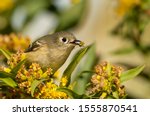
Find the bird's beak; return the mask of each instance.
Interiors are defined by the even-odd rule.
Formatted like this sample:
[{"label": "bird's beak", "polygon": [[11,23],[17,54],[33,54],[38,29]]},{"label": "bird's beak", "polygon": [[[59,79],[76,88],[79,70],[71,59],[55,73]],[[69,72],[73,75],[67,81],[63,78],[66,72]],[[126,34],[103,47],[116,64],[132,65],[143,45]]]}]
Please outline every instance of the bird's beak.
[{"label": "bird's beak", "polygon": [[77,45],[79,45],[81,48],[84,44],[85,43],[79,40],[75,40],[69,43]]}]

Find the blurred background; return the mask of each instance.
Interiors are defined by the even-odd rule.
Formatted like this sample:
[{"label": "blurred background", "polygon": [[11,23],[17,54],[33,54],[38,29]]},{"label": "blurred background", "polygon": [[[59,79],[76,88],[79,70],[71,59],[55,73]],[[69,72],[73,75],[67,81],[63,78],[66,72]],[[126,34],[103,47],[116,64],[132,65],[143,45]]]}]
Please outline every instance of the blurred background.
[{"label": "blurred background", "polygon": [[[58,31],[69,31],[75,34],[77,38],[85,42],[85,46],[95,42],[95,46],[94,57],[98,58],[97,62],[106,61],[116,64],[121,65],[124,69],[124,70],[136,67],[137,66],[145,64],[146,66],[143,72],[136,78],[124,83],[126,90],[128,94],[128,98],[150,98],[150,34],[150,22],[150,0],[0,0],[0,35],[7,35],[13,33],[18,33],[23,36],[27,36],[32,39],[32,41],[46,34],[51,33]],[[87,57],[93,58],[93,54],[89,54]],[[81,68],[85,64],[81,62],[80,64]],[[69,56],[68,62],[69,60],[72,56]],[[65,62],[64,68],[67,64]],[[82,85],[82,79],[81,82],[80,85]]]}]

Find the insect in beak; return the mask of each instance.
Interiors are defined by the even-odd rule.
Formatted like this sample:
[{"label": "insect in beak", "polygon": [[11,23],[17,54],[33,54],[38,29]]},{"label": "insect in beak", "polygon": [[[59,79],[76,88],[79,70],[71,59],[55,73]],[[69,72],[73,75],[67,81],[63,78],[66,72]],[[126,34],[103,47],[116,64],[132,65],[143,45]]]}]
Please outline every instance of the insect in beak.
[{"label": "insect in beak", "polygon": [[69,43],[77,45],[79,45],[81,48],[84,44],[85,43],[79,40],[75,40]]}]

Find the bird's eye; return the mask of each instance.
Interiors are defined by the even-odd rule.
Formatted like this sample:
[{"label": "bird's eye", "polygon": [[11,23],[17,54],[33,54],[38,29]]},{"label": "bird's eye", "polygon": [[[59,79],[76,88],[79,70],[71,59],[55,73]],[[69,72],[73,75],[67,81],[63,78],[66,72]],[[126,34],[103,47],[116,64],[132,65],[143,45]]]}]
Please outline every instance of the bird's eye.
[{"label": "bird's eye", "polygon": [[60,38],[62,42],[66,44],[67,42],[68,44],[68,39],[65,37],[61,37],[63,38]]}]

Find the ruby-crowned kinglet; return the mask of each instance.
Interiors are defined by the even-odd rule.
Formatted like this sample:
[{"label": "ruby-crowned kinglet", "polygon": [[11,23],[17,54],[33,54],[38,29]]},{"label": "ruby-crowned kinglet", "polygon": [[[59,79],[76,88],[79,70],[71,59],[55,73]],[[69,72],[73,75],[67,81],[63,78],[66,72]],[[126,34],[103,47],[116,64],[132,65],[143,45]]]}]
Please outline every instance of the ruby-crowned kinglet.
[{"label": "ruby-crowned kinglet", "polygon": [[82,41],[76,39],[74,35],[68,32],[58,32],[53,34],[44,36],[38,39],[30,45],[28,49],[25,52],[27,60],[27,63],[28,65],[34,62],[40,64],[40,66],[44,69],[48,67],[52,68],[54,73],[56,71],[64,64],[68,57],[71,52],[76,45],[83,46],[83,42],[80,42]]}]

